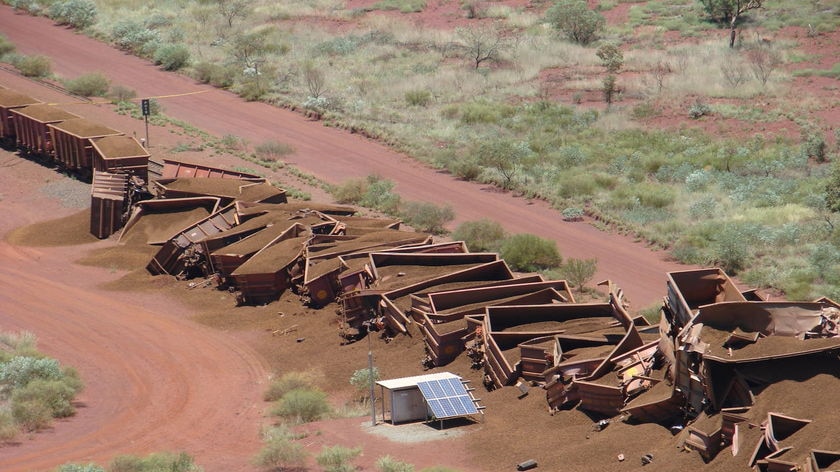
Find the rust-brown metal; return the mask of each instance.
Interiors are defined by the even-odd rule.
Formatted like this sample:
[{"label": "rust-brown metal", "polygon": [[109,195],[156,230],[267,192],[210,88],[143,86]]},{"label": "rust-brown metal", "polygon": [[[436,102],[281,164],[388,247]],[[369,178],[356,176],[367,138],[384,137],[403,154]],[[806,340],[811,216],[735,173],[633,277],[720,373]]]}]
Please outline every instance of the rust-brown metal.
[{"label": "rust-brown metal", "polygon": [[122,172],[141,178],[144,182],[149,182],[150,154],[133,136],[118,135],[94,138],[90,140],[93,149],[92,166],[95,171]]},{"label": "rust-brown metal", "polygon": [[49,125],[58,123],[68,120],[81,118],[79,116],[48,104],[37,104],[8,110],[13,118],[16,140],[18,146],[28,152],[52,157],[54,149]]},{"label": "rust-brown metal", "polygon": [[0,91],[0,138],[6,141],[16,142],[16,130],[14,122],[15,116],[9,111],[20,108],[30,105],[40,104],[40,101],[29,96],[12,90],[4,89]]},{"label": "rust-brown metal", "polygon": [[162,179],[191,178],[224,178],[244,180],[251,180],[257,182],[265,181],[264,177],[249,173],[212,167],[204,164],[186,162],[170,159],[162,159],[163,164]]},{"label": "rust-brown metal", "polygon": [[128,188],[129,176],[125,174],[117,174],[94,171],[91,189],[91,206],[90,233],[100,239],[104,239],[115,233],[122,227],[124,215],[126,211],[126,203],[128,196]]},{"label": "rust-brown metal", "polygon": [[55,154],[55,159],[60,165],[69,170],[77,170],[82,169],[89,170],[93,168],[93,164],[95,151],[91,140],[98,138],[123,135],[123,133],[100,124],[83,118],[76,118],[46,125],[50,131]]}]

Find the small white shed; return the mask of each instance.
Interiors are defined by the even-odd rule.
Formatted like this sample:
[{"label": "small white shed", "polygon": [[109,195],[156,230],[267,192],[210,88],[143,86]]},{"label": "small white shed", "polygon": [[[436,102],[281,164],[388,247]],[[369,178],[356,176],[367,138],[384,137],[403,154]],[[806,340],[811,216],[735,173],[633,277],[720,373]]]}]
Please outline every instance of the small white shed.
[{"label": "small white shed", "polygon": [[[474,404],[476,402],[464,387],[460,376],[447,372],[439,372],[430,374],[378,381],[377,383],[382,389],[382,419],[386,422],[386,410],[390,408],[390,420],[392,424],[413,421],[423,421],[433,418],[442,419],[446,417],[465,416],[479,411]],[[432,384],[451,385],[449,392],[445,394],[446,398],[429,398],[432,394],[427,390],[425,394],[421,388],[421,384],[426,385]],[[441,413],[441,402],[447,402],[447,413]],[[457,405],[451,399],[458,399]]]}]

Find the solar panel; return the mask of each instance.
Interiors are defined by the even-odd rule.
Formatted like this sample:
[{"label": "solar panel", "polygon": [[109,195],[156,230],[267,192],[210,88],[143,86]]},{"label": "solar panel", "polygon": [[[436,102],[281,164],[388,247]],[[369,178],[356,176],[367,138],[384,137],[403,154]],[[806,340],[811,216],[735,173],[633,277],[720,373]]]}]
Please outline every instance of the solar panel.
[{"label": "solar panel", "polygon": [[474,401],[466,390],[462,382],[457,378],[447,378],[418,382],[417,384],[435,418],[442,419],[477,414],[478,410],[475,405]]}]

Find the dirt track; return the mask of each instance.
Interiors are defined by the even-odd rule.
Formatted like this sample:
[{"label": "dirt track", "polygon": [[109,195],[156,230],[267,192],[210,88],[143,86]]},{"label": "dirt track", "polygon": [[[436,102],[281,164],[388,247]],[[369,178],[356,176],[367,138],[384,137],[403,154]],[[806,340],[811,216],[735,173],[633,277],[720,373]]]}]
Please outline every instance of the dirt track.
[{"label": "dirt track", "polygon": [[[298,151],[289,158],[289,163],[328,182],[338,183],[350,178],[376,173],[396,183],[396,191],[406,199],[452,205],[457,214],[455,223],[487,217],[497,220],[509,231],[531,233],[556,240],[563,257],[598,258],[598,279],[609,278],[622,287],[637,309],[658,303],[664,291],[664,273],[682,267],[666,261],[663,253],[653,252],[627,238],[604,233],[587,224],[563,222],[557,213],[542,202],[534,202],[483,189],[481,185],[459,181],[446,174],[425,167],[405,156],[351,133],[323,126],[293,112],[258,103],[247,103],[230,93],[199,84],[186,77],[160,71],[153,65],[64,28],[55,26],[47,19],[15,14],[9,6],[1,6],[0,11],[0,28],[22,54],[41,54],[51,57],[54,73],[71,78],[93,71],[103,72],[115,83],[135,89],[139,96],[164,96],[199,92],[203,93],[160,99],[167,114],[218,136],[233,134],[254,143],[274,140],[290,144]],[[155,136],[149,136],[154,151]]]}]

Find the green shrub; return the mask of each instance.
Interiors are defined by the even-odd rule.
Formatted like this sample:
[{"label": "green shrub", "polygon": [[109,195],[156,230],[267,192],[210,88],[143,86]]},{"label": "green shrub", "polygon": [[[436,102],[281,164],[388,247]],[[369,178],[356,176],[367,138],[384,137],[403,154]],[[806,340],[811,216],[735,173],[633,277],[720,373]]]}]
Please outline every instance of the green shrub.
[{"label": "green shrub", "polygon": [[310,374],[302,372],[289,372],[273,380],[263,395],[264,401],[276,401],[280,399],[287,393],[297,389],[310,389],[314,388],[313,380]]},{"label": "green shrub", "polygon": [[588,45],[597,39],[599,34],[604,28],[606,21],[603,15],[593,10],[589,9],[585,0],[560,0],[546,11],[546,20],[551,26],[574,42],[584,45]]},{"label": "green shrub", "polygon": [[693,119],[698,119],[703,116],[710,115],[712,111],[710,107],[698,99],[691,106],[688,113],[689,117]]},{"label": "green shrub", "polygon": [[544,239],[532,234],[516,234],[503,241],[500,250],[500,255],[513,270],[531,272],[559,267],[562,262],[562,258],[557,248],[555,241]]},{"label": "green shrub", "polygon": [[285,156],[294,153],[295,149],[291,145],[274,141],[266,141],[256,146],[254,150],[255,156],[258,160],[269,162],[278,162]]},{"label": "green shrub", "polygon": [[361,454],[361,448],[350,448],[338,446],[324,446],[321,451],[316,457],[317,463],[323,468],[325,472],[354,472],[356,467],[349,463],[351,461]]},{"label": "green shrub", "polygon": [[367,176],[365,193],[359,203],[360,205],[378,210],[390,215],[395,215],[399,213],[399,209],[401,205],[401,197],[393,192],[394,183],[393,182],[375,175]]},{"label": "green shrub", "polygon": [[597,259],[581,259],[569,258],[563,265],[562,270],[571,285],[577,287],[579,292],[583,293],[586,284],[594,277],[597,269]]},{"label": "green shrub", "polygon": [[81,464],[70,463],[59,466],[56,472],[106,472],[105,469],[95,463]]},{"label": "green shrub", "polygon": [[99,72],[86,74],[65,82],[66,89],[73,94],[88,97],[98,97],[105,96],[108,92],[110,83],[109,79]]},{"label": "green shrub", "polygon": [[406,202],[401,212],[402,217],[407,224],[419,231],[434,234],[443,234],[447,232],[445,225],[453,220],[455,215],[454,211],[450,205],[440,206],[426,202]]},{"label": "green shrub", "polygon": [[175,71],[187,66],[190,60],[190,53],[188,48],[182,44],[166,44],[158,47],[155,52],[153,58],[155,64],[160,65],[162,69],[169,71]]},{"label": "green shrub", "polygon": [[561,213],[564,221],[581,221],[585,214],[583,209],[575,207],[568,207],[563,209]]},{"label": "green shrub", "polygon": [[136,93],[133,89],[120,85],[113,85],[109,91],[108,96],[113,103],[117,103],[129,101],[134,98],[136,98]]},{"label": "green shrub", "polygon": [[451,237],[455,240],[459,240],[464,241],[471,252],[494,252],[499,250],[502,242],[507,236],[506,232],[500,223],[496,221],[488,219],[481,219],[481,220],[462,222],[453,232]]},{"label": "green shrub", "polygon": [[296,439],[286,427],[273,427],[264,434],[264,446],[254,459],[254,463],[259,466],[279,470],[297,469],[303,467],[306,461],[308,455],[302,445],[294,441]]},{"label": "green shrub", "polygon": [[338,203],[349,204],[359,204],[364,197],[368,187],[367,179],[352,179],[332,188],[331,192],[333,196]]},{"label": "green shrub", "polygon": [[144,55],[152,54],[161,40],[158,32],[135,20],[126,19],[118,22],[114,25],[111,31],[111,38],[115,45],[121,49]]},{"label": "green shrub", "polygon": [[202,468],[195,464],[193,458],[184,452],[178,453],[172,453],[165,452],[161,453],[154,453],[145,457],[141,457],[130,455],[124,455],[115,457],[108,468],[108,472],[201,472]]},{"label": "green shrub", "polygon": [[51,63],[48,57],[44,56],[21,56],[13,60],[13,64],[21,74],[27,77],[40,78],[48,77],[51,73]]},{"label": "green shrub", "polygon": [[225,88],[231,87],[235,83],[236,72],[233,68],[209,62],[199,62],[193,66],[194,77],[201,82],[210,84],[216,87]]},{"label": "green shrub", "polygon": [[18,356],[0,365],[0,386],[5,392],[24,387],[30,382],[37,379],[48,380],[58,380],[62,378],[62,373],[59,362],[55,359]]},{"label": "green shrub", "polygon": [[90,0],[63,0],[52,4],[49,9],[49,16],[54,20],[60,24],[68,25],[78,29],[84,29],[96,23],[97,15],[97,11],[96,4]]},{"label": "green shrub", "polygon": [[395,459],[387,455],[377,459],[376,466],[380,472],[414,472],[415,468],[413,465]]},{"label": "green shrub", "polygon": [[327,414],[330,410],[326,394],[318,389],[310,388],[299,388],[290,391],[283,395],[271,413],[277,416],[300,423],[312,422],[320,419]]},{"label": "green shrub", "polygon": [[413,90],[405,92],[405,99],[408,105],[413,106],[419,106],[424,107],[428,105],[431,101],[432,95],[428,90]]},{"label": "green shrub", "polygon": [[13,402],[11,406],[11,414],[16,424],[25,431],[30,432],[38,431],[46,428],[51,424],[52,416],[51,411],[48,405],[39,400],[27,400],[25,401]]},{"label": "green shrub", "polygon": [[4,35],[0,34],[0,57],[4,56],[11,53],[15,51],[15,45]]},{"label": "green shrub", "polygon": [[19,432],[20,428],[16,423],[14,418],[11,412],[4,409],[0,409],[0,441],[4,442],[9,441],[15,438]]},{"label": "green shrub", "polygon": [[71,416],[76,412],[71,402],[78,392],[74,387],[60,380],[49,380],[35,379],[28,383],[26,386],[16,390],[12,396],[12,403],[37,401],[45,405],[49,408],[51,417],[60,418]]},{"label": "green shrub", "polygon": [[351,385],[355,388],[358,398],[365,403],[370,400],[370,395],[371,385],[380,379],[378,368],[373,367],[373,372],[368,368],[357,369],[352,375],[349,381]]},{"label": "green shrub", "polygon": [[370,7],[371,10],[397,10],[402,13],[415,13],[422,12],[426,7],[426,0],[379,0]]}]

